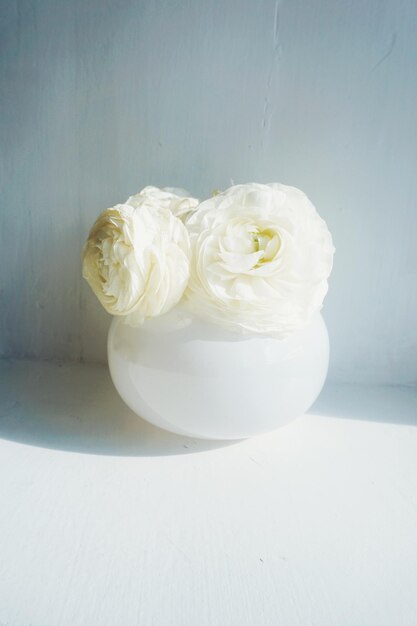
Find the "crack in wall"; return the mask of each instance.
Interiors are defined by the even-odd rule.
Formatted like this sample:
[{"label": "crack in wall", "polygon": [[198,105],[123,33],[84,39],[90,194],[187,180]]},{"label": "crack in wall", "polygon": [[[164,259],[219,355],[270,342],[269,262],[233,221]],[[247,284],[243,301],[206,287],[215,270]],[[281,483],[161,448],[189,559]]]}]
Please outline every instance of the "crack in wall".
[{"label": "crack in wall", "polygon": [[273,46],[271,60],[267,77],[266,88],[261,126],[262,130],[261,141],[261,148],[264,147],[266,137],[270,129],[271,123],[272,113],[270,109],[270,95],[273,78],[282,50],[280,43],[280,12],[282,1],[280,0],[276,0],[274,12],[273,33]]}]

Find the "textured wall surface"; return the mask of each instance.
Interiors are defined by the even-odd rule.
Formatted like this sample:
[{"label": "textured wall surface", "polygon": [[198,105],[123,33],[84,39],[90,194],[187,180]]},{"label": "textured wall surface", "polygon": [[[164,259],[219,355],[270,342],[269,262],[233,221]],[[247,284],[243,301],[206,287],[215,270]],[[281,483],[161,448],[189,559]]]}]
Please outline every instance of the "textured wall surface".
[{"label": "textured wall surface", "polygon": [[301,187],[311,197],[332,230],[338,253],[324,310],[332,341],[331,378],[341,381],[412,383],[417,382],[417,175],[417,82],[417,4],[412,0],[335,1],[331,0],[244,1],[58,0],[20,0],[1,4],[0,63],[1,110],[0,299],[0,352],[5,355],[68,359],[104,360],[108,318],[80,279],[80,248],[97,211],[122,200],[148,183],[183,187],[200,196],[234,182],[279,181]]}]

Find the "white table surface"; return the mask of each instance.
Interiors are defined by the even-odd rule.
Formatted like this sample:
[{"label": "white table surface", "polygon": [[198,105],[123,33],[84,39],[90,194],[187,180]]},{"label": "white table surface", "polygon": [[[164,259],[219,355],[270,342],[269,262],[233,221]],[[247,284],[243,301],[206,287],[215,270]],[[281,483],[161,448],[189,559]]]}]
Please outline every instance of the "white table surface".
[{"label": "white table surface", "polygon": [[197,441],[163,433],[135,417],[117,397],[104,367],[4,361],[0,367],[0,626],[414,626],[417,622],[417,389],[409,388],[327,387],[309,414],[270,435],[230,444]]}]

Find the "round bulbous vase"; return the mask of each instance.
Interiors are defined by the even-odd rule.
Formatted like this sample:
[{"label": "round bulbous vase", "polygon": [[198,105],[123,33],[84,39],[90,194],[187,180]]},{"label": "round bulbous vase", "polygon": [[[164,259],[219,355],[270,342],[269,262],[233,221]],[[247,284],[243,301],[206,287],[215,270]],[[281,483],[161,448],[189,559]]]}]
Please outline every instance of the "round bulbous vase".
[{"label": "round bulbous vase", "polygon": [[327,330],[321,314],[317,314],[308,327],[282,340],[267,336],[238,334],[189,315],[177,307],[165,315],[147,321],[139,328],[132,328],[120,318],[115,317],[111,325],[108,338],[108,356],[110,372],[115,386],[125,403],[136,413],[149,422],[163,429],[186,436],[209,439],[241,439],[272,430],[303,414],[312,404],[321,391],[328,370],[329,346]]}]

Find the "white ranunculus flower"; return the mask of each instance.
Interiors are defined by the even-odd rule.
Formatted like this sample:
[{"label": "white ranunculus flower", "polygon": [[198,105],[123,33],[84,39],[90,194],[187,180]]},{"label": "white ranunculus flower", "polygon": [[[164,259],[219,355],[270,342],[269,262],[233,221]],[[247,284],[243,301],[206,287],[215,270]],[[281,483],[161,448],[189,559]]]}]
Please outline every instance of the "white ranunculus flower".
[{"label": "white ranunculus flower", "polygon": [[188,234],[184,225],[166,208],[160,208],[148,202],[138,209],[128,204],[119,204],[101,214],[93,226],[83,251],[83,275],[106,310],[111,314],[127,316],[126,321],[133,326],[140,325],[145,318],[154,317],[169,311],[181,299],[189,277],[189,267],[190,247]]},{"label": "white ranunculus flower", "polygon": [[327,279],[331,271],[334,249],[331,236],[325,223],[305,194],[296,188],[280,184],[247,184],[233,186],[226,191],[201,203],[187,222],[191,243],[192,253],[189,285],[186,294],[187,306],[195,313],[216,323],[250,332],[271,334],[283,338],[308,324],[313,314],[320,309],[328,287]]},{"label": "white ranunculus flower", "polygon": [[177,217],[184,221],[189,217],[199,204],[199,200],[190,196],[188,192],[183,189],[166,187],[161,189],[154,186],[147,186],[140,192],[128,198],[127,203],[136,208],[137,207],[147,206],[149,204],[152,206],[158,205],[159,207],[168,209]]}]

